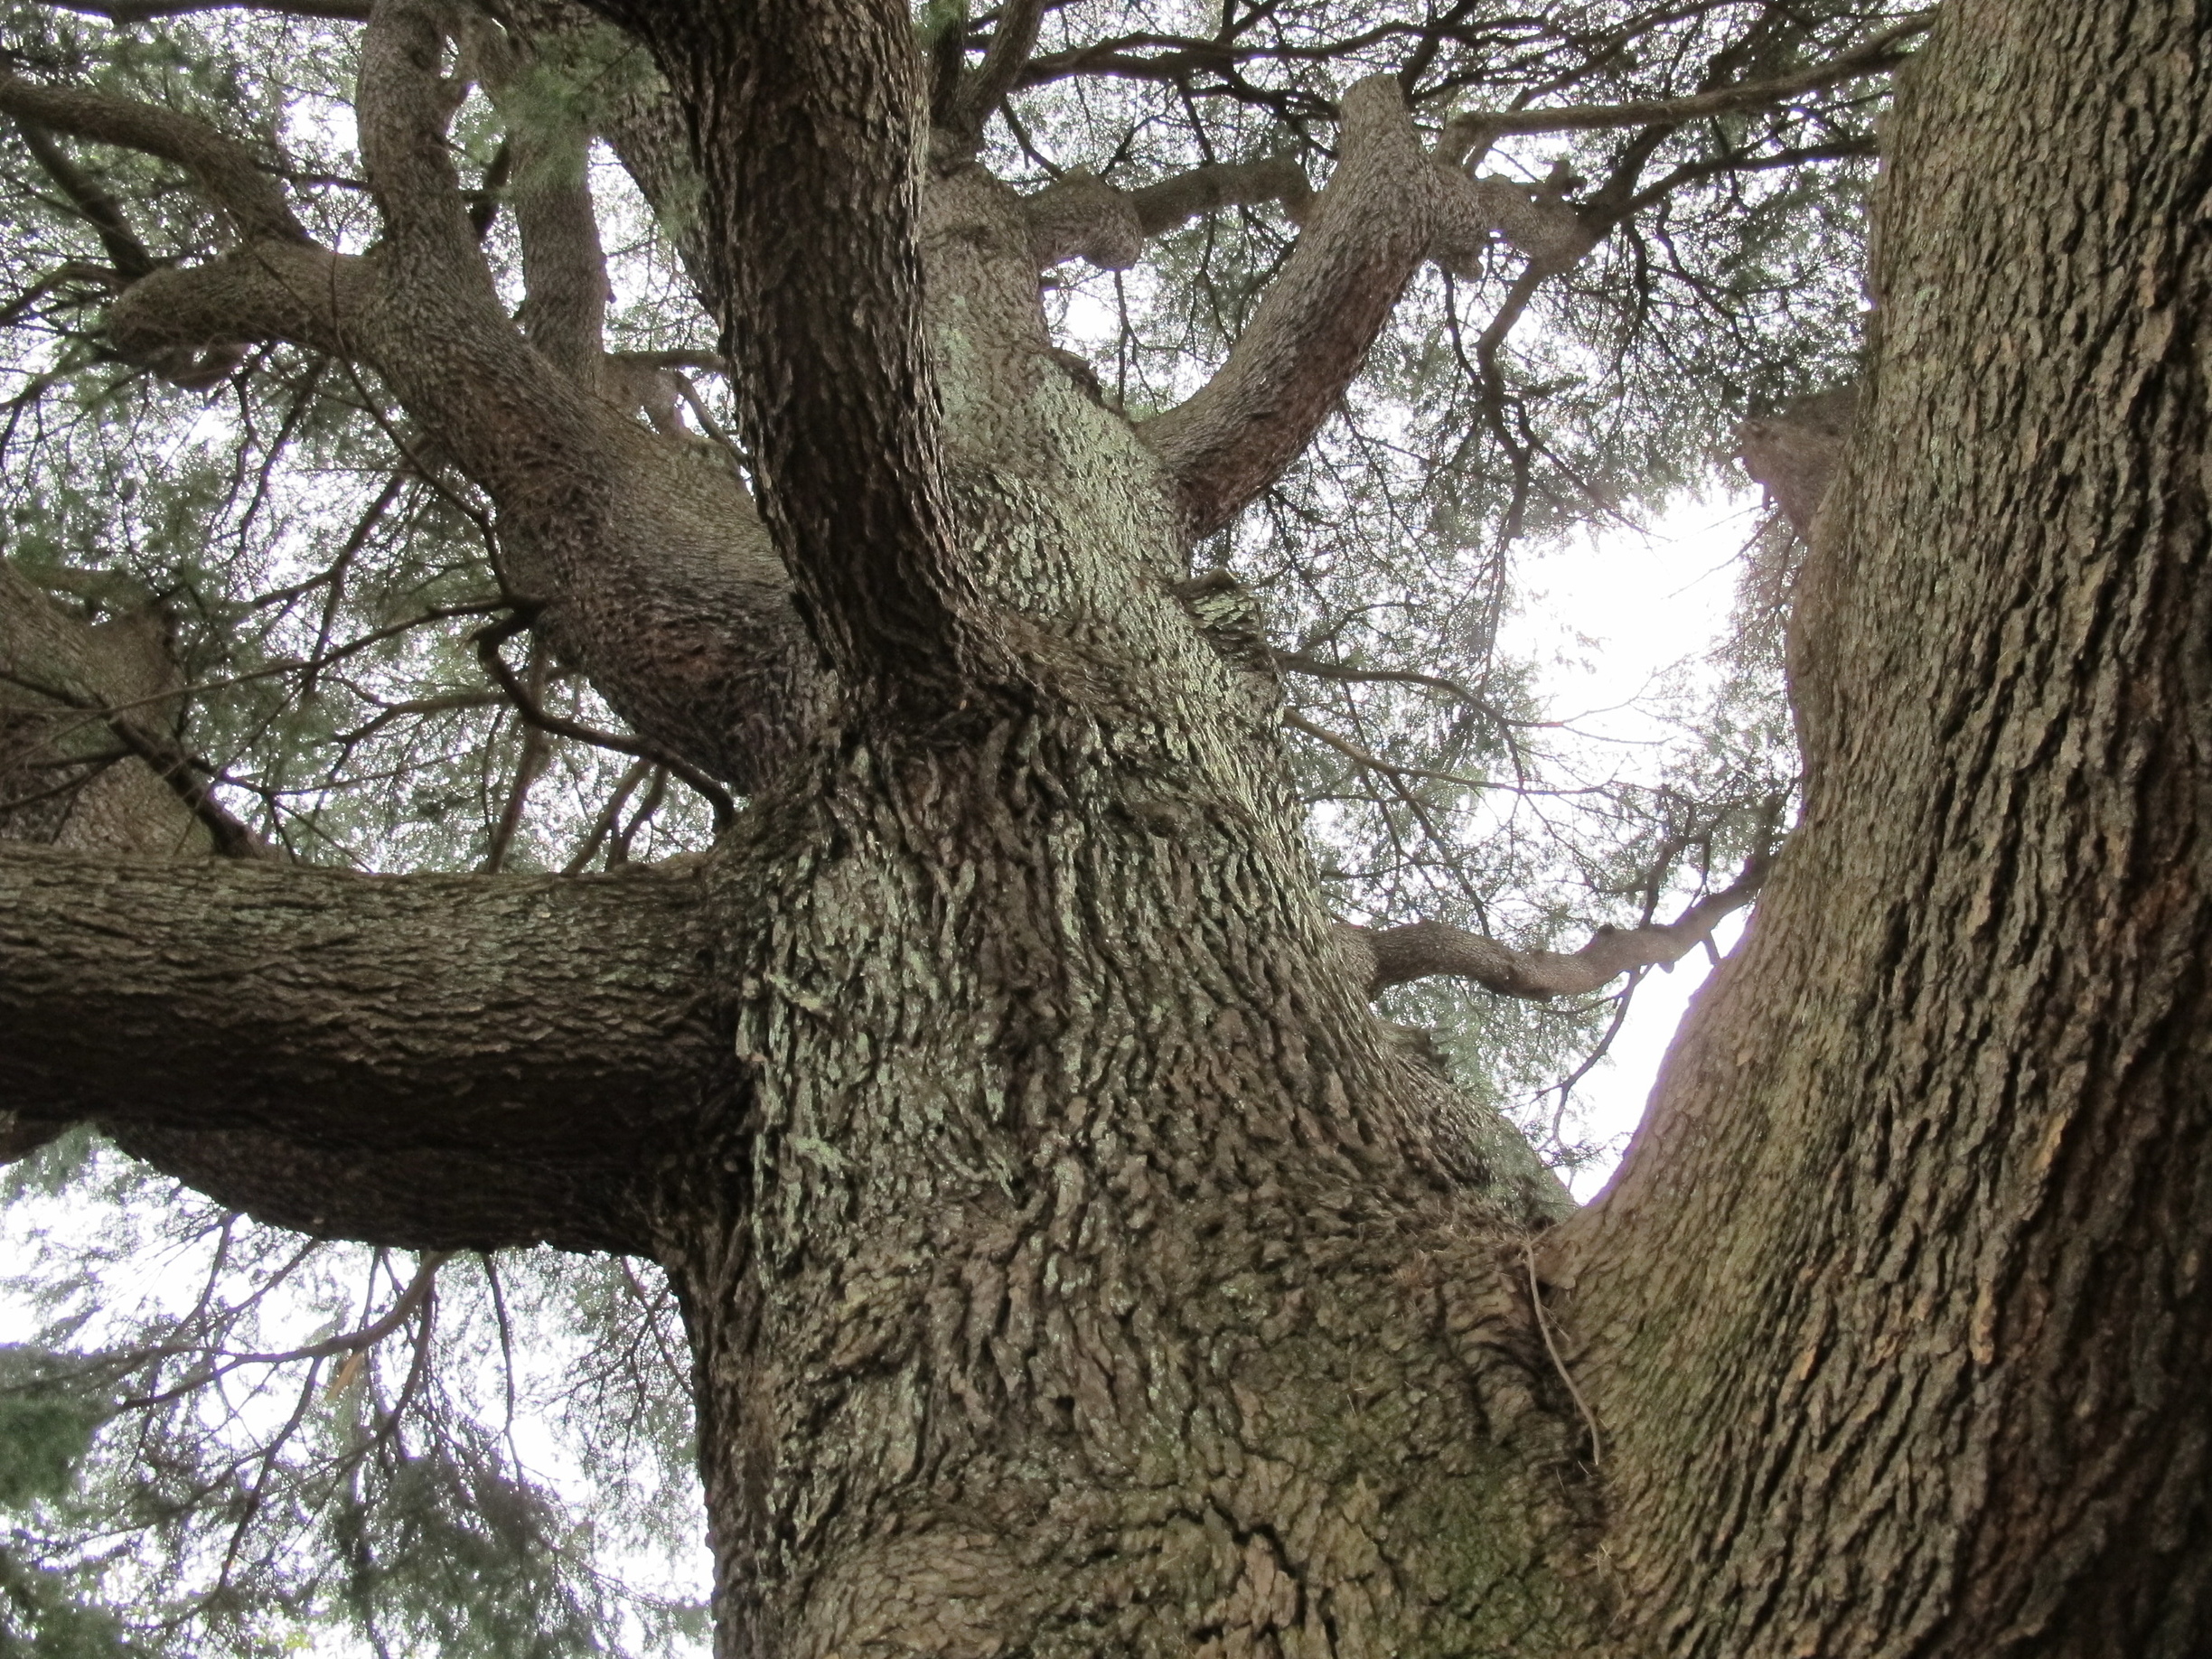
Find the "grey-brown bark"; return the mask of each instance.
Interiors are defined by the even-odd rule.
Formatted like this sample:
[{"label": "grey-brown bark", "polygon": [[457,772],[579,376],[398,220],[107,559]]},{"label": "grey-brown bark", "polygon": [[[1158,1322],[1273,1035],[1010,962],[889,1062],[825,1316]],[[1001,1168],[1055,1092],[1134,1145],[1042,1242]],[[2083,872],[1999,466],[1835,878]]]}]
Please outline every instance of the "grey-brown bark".
[{"label": "grey-brown bark", "polygon": [[1613,1551],[1648,1650],[1679,1654],[2186,1655],[2212,1642],[2212,1516],[2207,1509],[2207,731],[2205,344],[2212,288],[2204,237],[2207,20],[2186,5],[2108,8],[1964,0],[1947,8],[1888,141],[1871,370],[1855,437],[1803,575],[1793,655],[1809,767],[1807,811],[1746,945],[1701,1004],[1615,1188],[1551,1252],[1582,1384],[1603,1424],[1613,1479]]},{"label": "grey-brown bark", "polygon": [[[745,820],[698,876],[386,880],[238,866],[177,871],[0,851],[0,1080],[49,1117],[91,1113],[202,1186],[309,1228],[435,1246],[532,1238],[656,1253],[680,1290],[694,1345],[724,1654],[1775,1653],[2191,1653],[2205,1645],[2203,1168],[2205,598],[2201,23],[2174,3],[2116,12],[1961,0],[1896,142],[1869,414],[1808,571],[1796,664],[1814,770],[1808,813],[1748,947],[1711,995],[1616,1191],[1544,1249],[1558,1326],[1531,1307],[1529,1239],[1567,1206],[1511,1129],[1401,1056],[1365,1003],[1376,980],[1448,968],[1539,992],[1692,943],[1718,905],[1571,958],[1517,962],[1431,929],[1347,951],[1319,902],[1280,765],[1268,653],[1235,638],[1185,578],[1191,535],[1223,525],[1308,442],[1414,268],[1501,231],[1531,259],[1521,296],[1628,206],[1487,189],[1421,151],[1392,80],[1347,93],[1342,156],[1276,289],[1210,387],[1140,433],[1069,382],[1041,321],[1036,262],[1069,250],[1110,262],[1148,230],[1144,203],[1081,181],[1026,205],[951,145],[924,146],[920,62],[897,5],[615,8],[649,33],[694,127],[707,215],[698,246],[762,463],[768,515],[591,389],[591,253],[565,183],[523,212],[543,309],[520,334],[499,311],[446,152],[439,14],[380,0],[368,29],[360,116],[388,239],[360,260],[309,247],[239,195],[245,247],[218,266],[145,275],[116,307],[114,338],[150,351],[273,335],[358,356],[500,507],[511,584],[640,729],[754,792]],[[1664,126],[1749,97],[1724,88],[1708,104],[1511,117]],[[1154,206],[1266,189],[1295,202],[1289,179],[1216,174]],[[970,95],[987,102],[1036,14],[1021,7]],[[35,118],[86,132],[115,112],[48,98]],[[633,145],[642,173],[672,179],[664,120]]]},{"label": "grey-brown bark", "polygon": [[954,555],[936,392],[926,367],[918,229],[921,149],[919,64],[905,9],[889,0],[796,1],[738,11],[693,5],[604,7],[647,38],[691,118],[703,186],[704,248],[721,308],[725,354],[739,368],[740,436],[758,462],[762,503],[811,628],[833,663],[856,684],[950,708],[989,655],[975,612],[974,576]]},{"label": "grey-brown bark", "polygon": [[1345,926],[1341,933],[1346,948],[1355,955],[1370,994],[1430,977],[1464,977],[1502,994],[1536,999],[1589,993],[1637,969],[1670,965],[1710,940],[1721,921],[1751,903],[1764,883],[1769,860],[1764,852],[1751,859],[1736,881],[1692,903],[1673,922],[1626,929],[1601,927],[1580,950],[1571,952],[1515,949],[1495,940],[1448,924],[1422,922],[1380,929]]},{"label": "grey-brown bark", "polygon": [[1811,539],[1817,513],[1839,467],[1856,417],[1858,390],[1848,386],[1819,394],[1766,417],[1747,422],[1739,429],[1739,452],[1744,466],[1800,538]]},{"label": "grey-brown bark", "polygon": [[711,1007],[711,954],[722,936],[698,876],[651,874],[603,878],[380,876],[210,859],[157,863],[0,843],[0,1095],[24,1121],[96,1120],[124,1144],[239,1208],[305,1231],[436,1248],[554,1241],[577,1248],[636,1249],[663,1133],[698,1120],[721,1052]]},{"label": "grey-brown bark", "polygon": [[[364,35],[363,143],[390,235],[369,256],[338,256],[302,239],[276,184],[242,146],[187,118],[105,95],[8,80],[0,98],[60,130],[141,146],[192,167],[241,223],[244,245],[206,266],[157,269],[125,290],[111,311],[108,332],[117,350],[178,375],[249,340],[286,340],[361,362],[379,372],[429,443],[486,491],[497,506],[507,581],[553,642],[652,744],[743,789],[808,737],[824,698],[820,674],[792,601],[790,586],[742,487],[722,462],[652,433],[576,380],[584,289],[575,238],[532,236],[559,295],[548,295],[548,317],[567,315],[538,350],[514,329],[495,295],[445,148],[445,95],[436,71],[441,29],[429,11],[394,5]],[[555,207],[535,185],[534,230]]]},{"label": "grey-brown bark", "polygon": [[[149,609],[95,624],[69,614],[11,562],[0,558],[0,839],[167,857],[201,856],[212,849],[211,824],[192,810],[195,797],[205,804],[203,776],[173,776],[183,757],[172,735],[183,685],[159,616]],[[165,782],[155,757],[166,747],[173,782]]]}]

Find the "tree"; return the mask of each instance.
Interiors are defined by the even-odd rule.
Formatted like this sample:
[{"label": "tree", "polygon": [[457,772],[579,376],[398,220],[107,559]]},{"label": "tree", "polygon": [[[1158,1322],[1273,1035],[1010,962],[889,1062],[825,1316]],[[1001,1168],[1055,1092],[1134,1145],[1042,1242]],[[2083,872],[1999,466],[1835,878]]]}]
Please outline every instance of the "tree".
[{"label": "tree", "polygon": [[[375,239],[334,212],[311,234],[274,114],[249,142],[56,46],[0,80],[44,186],[108,256],[42,273],[18,307],[99,302],[98,350],[195,388],[292,347],[400,460],[322,586],[334,606],[378,520],[405,495],[483,548],[395,584],[430,623],[488,617],[466,645],[525,729],[478,873],[370,876],[287,858],[172,710],[195,681],[155,628],[80,623],[10,587],[11,775],[126,791],[139,852],[0,848],[0,1060],[18,1148],[79,1120],[222,1203],[309,1233],[440,1253],[539,1241],[658,1261],[689,1333],[723,1653],[2192,1653],[2204,1644],[2206,1543],[2201,807],[2205,21],[2177,5],[2097,9],[1953,0],[1887,133],[1864,386],[1832,485],[1833,401],[1748,432],[1813,530],[1791,635],[1804,808],[1770,876],[1749,801],[1730,832],[1748,863],[1673,923],[1603,933],[1571,958],[1428,922],[1351,930],[1324,903],[1279,732],[1282,677],[1362,669],[1272,640],[1223,560],[1194,566],[1312,447],[1425,264],[1501,281],[1464,388],[1504,465],[1495,510],[1520,535],[1566,496],[1662,487],[1682,451],[1631,435],[1579,472],[1500,353],[1514,322],[1547,291],[1685,190],[1863,153],[1863,83],[1900,62],[1926,20],[1778,5],[1510,21],[1463,5],[1417,24],[1228,11],[1214,34],[1089,35],[1079,8],[911,20],[884,5],[454,9],[378,0],[361,27],[354,112]],[[1440,970],[1541,996],[1681,953],[1765,880],[1756,929],[1701,999],[1614,1187],[1580,1213],[1495,1110],[1451,1088],[1376,1018],[1376,989]],[[1111,267],[1191,215],[1274,202],[1299,225],[1212,378],[1157,410],[1053,343],[1036,273],[1073,254]],[[1026,197],[974,162],[987,130],[1048,162],[1008,93],[1090,75],[1261,113],[1267,143],[1130,190],[1071,167]],[[614,877],[502,871],[549,736],[603,743],[693,784],[720,821],[707,856]],[[586,139],[611,145],[717,316],[735,417],[725,438],[686,429],[688,354],[608,355]],[[1475,176],[1465,157],[1517,132],[1599,133],[1601,183]],[[140,240],[113,187],[184,172],[192,197],[158,199],[189,251],[220,214],[229,250],[179,260]],[[470,192],[450,123],[473,82],[506,136]],[[518,232],[520,323],[482,247],[500,205]],[[1331,100],[1262,65],[1374,67]],[[1327,123],[1337,154],[1317,195],[1294,152]],[[228,858],[147,856],[156,817]],[[1629,286],[1623,342],[1652,339],[1656,281]],[[1529,96],[1440,117],[1510,71]],[[1740,324],[1744,288],[1713,284],[1713,333]],[[294,677],[331,671],[330,621]],[[67,145],[130,151],[104,178]],[[432,1261],[389,1316],[426,1306]]]}]

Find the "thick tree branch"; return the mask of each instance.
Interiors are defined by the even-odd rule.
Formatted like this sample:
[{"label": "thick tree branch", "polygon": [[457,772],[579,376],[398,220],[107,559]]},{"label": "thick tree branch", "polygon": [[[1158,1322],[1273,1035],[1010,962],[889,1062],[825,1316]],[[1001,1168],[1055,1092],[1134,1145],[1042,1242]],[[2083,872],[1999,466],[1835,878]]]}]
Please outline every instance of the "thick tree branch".
[{"label": "thick tree branch", "polygon": [[938,400],[924,351],[917,226],[923,127],[919,66],[905,7],[893,0],[783,0],[737,8],[609,0],[602,8],[648,40],[693,125],[704,185],[705,243],[739,397],[739,437],[757,463],[763,511],[815,634],[851,680],[942,702],[976,678],[975,582],[955,554],[943,482]]},{"label": "thick tree branch", "polygon": [[342,256],[307,242],[264,240],[199,266],[162,267],[125,289],[108,312],[108,334],[116,350],[127,359],[147,363],[173,379],[202,354],[248,342],[281,342],[341,356],[361,356],[369,310],[378,292],[380,255]]},{"label": "thick tree branch", "polygon": [[100,4],[96,0],[54,0],[61,9],[108,19],[119,25],[218,10],[236,10],[343,22],[365,22],[370,13],[369,0],[115,0],[110,4]]},{"label": "thick tree branch", "polygon": [[508,189],[521,247],[524,290],[521,317],[530,342],[579,385],[590,388],[599,383],[609,283],[588,177],[588,135],[541,54],[487,26],[473,32],[470,40],[481,82],[508,123],[511,180]]},{"label": "thick tree branch", "polygon": [[0,558],[0,837],[69,846],[132,850],[160,857],[207,852],[211,830],[157,776],[132,742],[117,745],[115,725],[140,734],[146,744],[164,736],[164,716],[173,716],[183,685],[157,619],[150,614],[93,624],[69,615],[10,562]]},{"label": "thick tree branch", "polygon": [[395,280],[413,295],[426,299],[435,285],[454,285],[455,303],[499,303],[446,143],[447,125],[464,89],[441,74],[445,36],[440,13],[423,0],[377,0],[362,44],[355,108],[363,164],[394,254]]},{"label": "thick tree branch", "polygon": [[1045,0],[1005,0],[982,62],[973,73],[961,78],[942,124],[965,151],[972,154],[989,118],[1014,87],[1033,53],[1045,7]]},{"label": "thick tree branch", "polygon": [[1745,422],[1739,429],[1739,453],[1744,467],[1782,512],[1799,537],[1810,539],[1815,518],[1837,468],[1857,417],[1857,389],[1846,386],[1803,399],[1774,414]]},{"label": "thick tree branch", "polygon": [[1315,203],[1300,241],[1221,370],[1190,400],[1139,428],[1182,484],[1193,534],[1202,536],[1222,528],[1300,453],[1358,370],[1401,292],[1429,248],[1435,215],[1436,172],[1420,152],[1396,78],[1378,75],[1355,84],[1344,97],[1340,165]]},{"label": "thick tree branch", "polygon": [[0,67],[0,111],[74,136],[136,150],[174,163],[188,171],[201,194],[230,217],[241,239],[267,238],[304,241],[306,236],[286,199],[282,185],[247,147],[196,118],[164,108],[76,87],[34,82]]},{"label": "thick tree branch", "polygon": [[505,318],[473,233],[444,136],[452,92],[438,77],[439,23],[429,8],[408,0],[382,0],[365,36],[360,98],[364,155],[391,233],[380,295],[363,345],[408,411],[497,502],[507,579],[555,644],[649,741],[747,791],[810,729],[822,698],[820,675],[792,606],[791,588],[741,484],[724,463],[642,430],[529,348]]},{"label": "thick tree branch", "polygon": [[1303,223],[1314,194],[1303,171],[1291,160],[1281,158],[1251,163],[1205,164],[1136,191],[1119,191],[1084,169],[1072,172],[1022,202],[1040,267],[1076,255],[1104,269],[1126,268],[1135,263],[1144,240],[1165,233],[1196,217],[1230,206],[1280,202],[1295,222]]},{"label": "thick tree branch", "polygon": [[547,122],[515,137],[515,180],[511,195],[522,252],[524,291],[523,321],[530,342],[577,383],[590,388],[598,382],[609,283],[587,177],[587,140],[581,127]]},{"label": "thick tree branch", "polygon": [[34,121],[19,118],[18,125],[23,142],[38,163],[98,237],[117,276],[127,283],[143,277],[154,268],[154,259],[131,228],[115,199],[71,161],[50,132]]},{"label": "thick tree branch", "polygon": [[[359,111],[364,153],[389,234],[368,256],[337,256],[291,233],[258,236],[222,258],[197,267],[157,269],[124,290],[109,314],[109,336],[119,351],[183,385],[206,385],[230,370],[250,340],[285,340],[376,368],[423,432],[498,503],[507,579],[555,644],[653,745],[746,791],[810,730],[827,698],[785,576],[744,490],[725,464],[644,432],[527,346],[504,314],[471,225],[445,138],[455,89],[438,76],[444,36],[428,8],[402,1],[385,6],[365,37]],[[40,89],[43,120],[117,141],[132,135],[160,153],[215,154],[194,175],[221,183],[251,160],[199,122],[103,98]]]},{"label": "thick tree branch", "polygon": [[1304,223],[1314,192],[1303,170],[1291,159],[1280,157],[1249,163],[1212,164],[1197,167],[1128,193],[1145,236],[1159,236],[1196,217],[1225,207],[1274,202],[1281,202],[1295,223]]},{"label": "thick tree branch", "polygon": [[1691,904],[1673,923],[1631,929],[1600,928],[1579,952],[1518,951],[1488,937],[1441,923],[1420,923],[1386,929],[1345,928],[1346,943],[1373,963],[1368,984],[1369,994],[1428,977],[1464,977],[1502,994],[1534,1000],[1589,993],[1636,969],[1672,963],[1707,940],[1724,918],[1752,902],[1765,880],[1771,859],[1764,853],[1748,861],[1735,883]]},{"label": "thick tree branch", "polygon": [[701,877],[386,877],[220,861],[150,863],[0,844],[0,1093],[24,1121],[98,1120],[125,1146],[220,1197],[304,1229],[428,1247],[550,1239],[602,1245],[626,1227],[622,1206],[650,1170],[661,1130],[695,1114],[718,1054],[710,1013],[698,1002],[715,935]]}]

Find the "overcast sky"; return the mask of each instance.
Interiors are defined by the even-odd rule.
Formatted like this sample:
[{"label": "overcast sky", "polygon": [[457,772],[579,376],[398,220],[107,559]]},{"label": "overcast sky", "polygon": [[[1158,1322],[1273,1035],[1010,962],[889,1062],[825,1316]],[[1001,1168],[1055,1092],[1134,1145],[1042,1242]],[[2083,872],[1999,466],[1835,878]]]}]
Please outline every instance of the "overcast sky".
[{"label": "overcast sky", "polygon": [[[1740,567],[1739,554],[1763,516],[1756,491],[1682,503],[1646,535],[1610,527],[1553,553],[1526,555],[1524,581],[1529,601],[1509,623],[1501,642],[1504,657],[1526,657],[1542,665],[1542,692],[1557,717],[1569,717],[1593,745],[1591,771],[1606,772],[1675,733],[1636,705],[1638,697],[1677,664],[1701,660],[1718,643],[1728,625]],[[1617,1144],[1634,1129],[1663,1055],[1690,998],[1709,972],[1708,958],[1698,951],[1665,972],[1649,974],[1607,1058],[1576,1090],[1592,1139]],[[1572,1182],[1577,1197],[1588,1199],[1604,1185],[1615,1159],[1586,1165]],[[1724,952],[1740,933],[1740,922],[1732,918],[1717,937]]]}]

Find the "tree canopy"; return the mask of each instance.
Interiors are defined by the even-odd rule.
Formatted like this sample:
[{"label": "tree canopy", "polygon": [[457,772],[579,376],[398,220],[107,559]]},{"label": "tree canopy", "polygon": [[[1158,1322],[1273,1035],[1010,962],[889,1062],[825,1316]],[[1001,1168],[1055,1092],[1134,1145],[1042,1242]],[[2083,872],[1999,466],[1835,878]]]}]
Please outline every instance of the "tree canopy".
[{"label": "tree canopy", "polygon": [[[1059,367],[1089,399],[1192,445],[1194,394],[1258,333],[1336,170],[1354,166],[1352,89],[1389,77],[1454,204],[1347,389],[1247,512],[1200,501],[1192,594],[1281,682],[1288,746],[1332,909],[1371,935],[1393,1017],[1437,1034],[1457,1082],[1512,1114],[1554,1165],[1589,1158],[1566,1094],[1650,964],[1680,953],[1753,895],[1797,788],[1779,633],[1800,543],[1780,516],[1748,541],[1736,632],[1669,708],[1683,734],[1655,766],[1580,741],[1502,642],[1535,559],[1570,537],[1645,523],[1688,493],[1742,485],[1737,453],[1859,371],[1864,206],[1889,85],[1927,24],[1913,8],[1817,0],[1392,6],[1364,0],[1008,5],[970,15],[954,0],[909,20],[938,143],[964,135],[1027,214]],[[720,177],[701,180],[643,8],[501,0],[435,9],[445,38],[418,93],[450,103],[450,141],[408,183],[357,103],[368,6],[351,4],[11,4],[0,35],[5,569],[0,594],[0,834],[361,872],[656,873],[709,847],[755,781],[704,683],[674,698],[616,670],[595,621],[541,603],[499,480],[548,437],[486,417],[475,452],[424,419],[441,320],[381,316],[425,361],[394,371],[348,296],[371,262],[482,255],[482,277],[537,353],[585,373],[620,418],[586,440],[638,455],[636,501],[581,473],[545,491],[540,517],[632,514],[640,560],[666,560],[679,597],[625,621],[666,663],[723,601],[688,577],[689,506],[811,461],[758,450],[781,440],[846,466],[869,420],[768,436],[718,314],[769,303],[719,263]],[[658,1652],[699,1639],[686,1344],[661,1275],[624,1255],[407,1251],[317,1240],[244,1218],[74,1129],[9,1171],[13,1303],[37,1328],[0,1355],[0,1652],[256,1652],[328,1640],[391,1653]],[[448,242],[410,241],[406,219],[451,211]],[[868,614],[826,585],[807,615]],[[768,145],[741,187],[781,189]],[[784,279],[836,288],[825,262]]]}]

